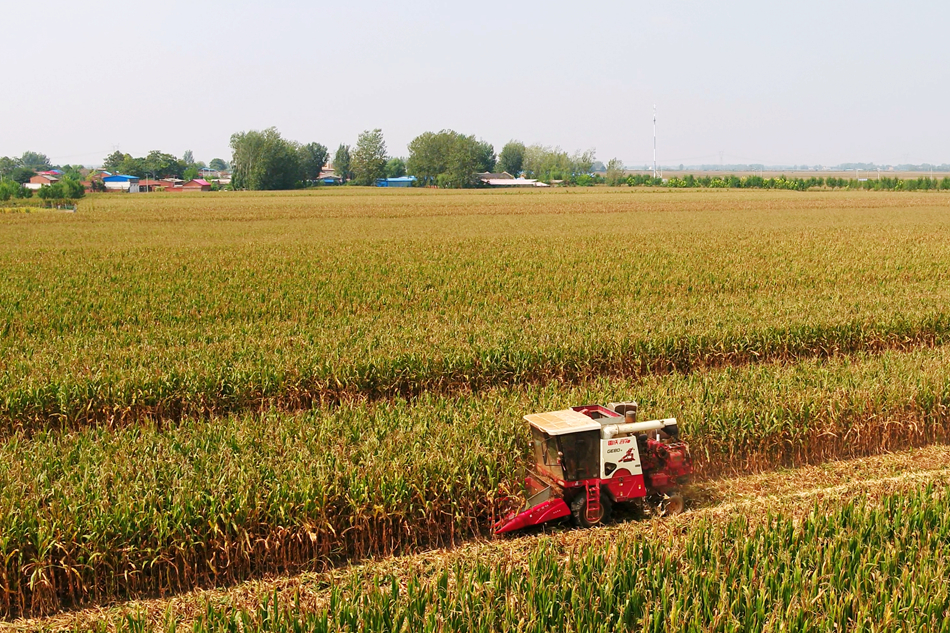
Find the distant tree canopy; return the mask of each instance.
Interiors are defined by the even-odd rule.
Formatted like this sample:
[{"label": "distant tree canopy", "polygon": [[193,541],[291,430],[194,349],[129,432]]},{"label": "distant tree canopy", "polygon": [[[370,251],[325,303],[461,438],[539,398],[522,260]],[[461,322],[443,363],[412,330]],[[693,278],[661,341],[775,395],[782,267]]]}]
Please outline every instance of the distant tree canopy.
[{"label": "distant tree canopy", "polygon": [[385,174],[387,178],[399,178],[405,176],[407,172],[406,169],[406,163],[404,159],[400,158],[392,158],[387,161],[386,165]]},{"label": "distant tree canopy", "polygon": [[[183,177],[185,170],[191,167],[192,163],[184,159],[179,160],[173,155],[156,150],[152,150],[142,161],[141,167],[150,175],[158,178],[173,177]],[[133,174],[136,175],[145,175],[143,174]]]},{"label": "distant tree canopy", "polygon": [[615,186],[625,182],[626,176],[624,162],[618,158],[614,158],[607,162],[605,180],[608,185]]},{"label": "distant tree canopy", "polygon": [[52,165],[49,159],[45,154],[30,151],[26,151],[19,159],[19,166],[27,168],[36,171],[43,171],[51,169]]},{"label": "distant tree canopy", "polygon": [[570,155],[557,146],[553,148],[540,145],[531,145],[525,149],[523,168],[524,173],[528,177],[546,181],[557,180],[572,181],[576,176],[589,174],[595,157],[593,149],[585,152],[576,152]]},{"label": "distant tree canopy", "polygon": [[49,158],[44,154],[28,151],[19,157],[4,157],[0,158],[0,178],[9,179],[21,184],[29,182],[30,178],[38,171],[43,171],[52,169]]},{"label": "distant tree canopy", "polygon": [[103,163],[103,169],[112,173],[119,173],[143,178],[147,176],[158,179],[171,177],[182,178],[189,165],[183,159],[179,159],[173,155],[156,150],[152,150],[146,157],[136,157],[117,151],[107,156]]},{"label": "distant tree canopy", "polygon": [[484,141],[479,141],[473,136],[466,136],[452,130],[443,130],[439,132],[426,132],[418,136],[409,143],[410,154],[407,164],[407,172],[416,177],[422,186],[435,185],[451,188],[459,188],[475,186],[478,182],[476,173],[491,171],[495,166],[495,154],[492,146]]},{"label": "distant tree canopy", "polygon": [[33,169],[21,166],[18,166],[13,169],[8,176],[12,180],[20,184],[24,184],[29,182],[31,178],[35,175],[35,171]]},{"label": "distant tree canopy", "polygon": [[13,198],[29,198],[32,194],[32,190],[22,187],[21,183],[11,180],[6,180],[0,183],[0,201],[7,201]]},{"label": "distant tree canopy", "polygon": [[478,141],[476,145],[476,168],[479,173],[493,172],[497,163],[497,156],[492,145],[484,141]]},{"label": "distant tree canopy", "polygon": [[85,190],[81,182],[65,176],[63,179],[48,186],[41,187],[37,192],[37,196],[42,199],[50,201],[82,198],[85,194]]},{"label": "distant tree canopy", "polygon": [[104,159],[102,168],[111,173],[119,173],[119,167],[127,155],[117,150]]},{"label": "distant tree canopy", "polygon": [[340,144],[334,155],[333,164],[335,173],[341,180],[344,184],[349,181],[351,174],[351,160],[350,145]]},{"label": "distant tree canopy", "polygon": [[82,181],[88,172],[80,165],[64,165],[58,168],[63,171],[63,177],[70,178],[77,181]]},{"label": "distant tree canopy", "polygon": [[387,158],[386,146],[382,133],[382,129],[377,129],[365,131],[359,135],[352,158],[353,183],[360,185],[373,185],[377,179],[385,178]]},{"label": "distant tree canopy", "polygon": [[512,140],[504,146],[501,153],[498,158],[498,167],[501,171],[506,172],[516,177],[519,175],[523,168],[525,152],[525,145],[519,141]]},{"label": "distant tree canopy", "polygon": [[0,157],[0,177],[7,177],[11,174],[14,169],[18,167],[18,163],[16,159],[4,156],[5,157]]},{"label": "distant tree canopy", "polygon": [[282,138],[276,128],[272,127],[261,131],[242,132],[233,134],[230,141],[232,152],[232,183],[234,187],[253,190],[293,189],[301,179],[302,171],[299,148],[297,144]]},{"label": "distant tree canopy", "polygon": [[220,158],[215,158],[210,161],[209,166],[212,169],[218,171],[224,171],[228,169],[228,163]]},{"label": "distant tree canopy", "polygon": [[321,172],[328,159],[328,149],[320,143],[313,142],[308,144],[300,146],[299,150],[301,167],[303,179],[309,181],[314,181],[318,180]]}]

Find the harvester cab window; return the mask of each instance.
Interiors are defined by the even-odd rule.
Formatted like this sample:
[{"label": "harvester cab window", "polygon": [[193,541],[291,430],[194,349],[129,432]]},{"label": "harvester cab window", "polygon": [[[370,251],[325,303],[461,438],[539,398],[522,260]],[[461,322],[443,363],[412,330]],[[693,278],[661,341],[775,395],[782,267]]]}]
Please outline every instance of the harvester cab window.
[{"label": "harvester cab window", "polygon": [[559,437],[561,451],[563,455],[562,461],[564,469],[564,481],[575,481],[596,478],[600,477],[600,431],[585,431],[576,433],[566,434]]},{"label": "harvester cab window", "polygon": [[563,479],[558,443],[555,437],[550,436],[536,428],[532,427],[532,437],[534,460],[537,465],[543,465],[553,476]]}]

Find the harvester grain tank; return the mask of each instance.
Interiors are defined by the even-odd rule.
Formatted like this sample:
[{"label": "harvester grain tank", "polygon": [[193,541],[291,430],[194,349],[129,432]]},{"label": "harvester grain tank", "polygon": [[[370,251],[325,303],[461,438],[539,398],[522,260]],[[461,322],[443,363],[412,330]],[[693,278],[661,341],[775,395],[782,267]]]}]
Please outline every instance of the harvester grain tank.
[{"label": "harvester grain tank", "polygon": [[495,533],[503,533],[570,516],[578,526],[589,527],[606,521],[615,503],[646,503],[661,513],[674,514],[683,510],[683,499],[678,490],[692,472],[692,464],[687,445],[680,441],[676,418],[637,421],[637,402],[618,402],[605,405],[582,405],[563,410],[524,416],[531,429],[532,466],[525,482],[527,500],[523,508],[500,521],[495,527]]}]

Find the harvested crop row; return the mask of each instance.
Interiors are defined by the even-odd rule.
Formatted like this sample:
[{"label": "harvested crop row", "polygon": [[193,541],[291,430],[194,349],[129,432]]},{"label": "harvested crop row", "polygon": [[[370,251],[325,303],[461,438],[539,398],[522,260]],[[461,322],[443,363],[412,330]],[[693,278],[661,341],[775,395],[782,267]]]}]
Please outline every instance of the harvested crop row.
[{"label": "harvested crop row", "polygon": [[[156,209],[93,211],[62,217],[0,223],[0,433],[166,419],[278,408],[290,409],[351,398],[406,396],[432,390],[446,393],[551,380],[580,381],[601,374],[626,376],[758,359],[790,359],[885,347],[904,349],[945,340],[950,319],[949,196],[793,194],[794,198],[739,192],[720,195],[638,192],[573,195],[426,195],[421,191],[408,197],[368,195],[292,196],[264,211],[255,207],[268,196],[156,199]],[[317,204],[341,205],[350,217],[326,217]],[[403,217],[388,216],[401,202],[411,207]],[[118,205],[112,198],[93,201],[98,205]]]},{"label": "harvested crop row", "polygon": [[[236,631],[522,631],[764,631],[891,630],[944,631],[949,624],[950,595],[945,580],[950,570],[950,516],[944,511],[950,498],[946,470],[927,483],[895,480],[889,485],[856,486],[839,492],[850,496],[843,500],[832,494],[801,507],[784,507],[769,513],[731,514],[726,518],[689,516],[637,529],[601,529],[592,534],[524,540],[520,547],[477,546],[468,551],[388,573],[370,568],[346,574],[306,602],[265,597],[256,609],[206,606],[191,625],[195,632]],[[131,631],[148,624],[171,630],[177,618],[173,612],[158,624],[144,612],[117,623],[118,631]]]},{"label": "harvested crop row", "polygon": [[[722,525],[741,515],[760,521],[768,515],[764,508],[785,516],[806,517],[818,500],[823,508],[838,499],[879,497],[928,484],[945,484],[949,476],[950,446],[934,445],[925,448],[718,480],[705,481],[691,488],[688,514],[653,522],[620,521],[599,529],[557,532],[556,541],[564,551],[585,551],[592,547],[601,547],[618,532],[629,538],[669,541],[686,536],[700,520]],[[468,564],[473,560],[492,561],[525,559],[536,545],[535,535],[525,537],[471,541],[451,549],[433,550],[407,556],[395,556],[318,572],[269,577],[226,587],[198,590],[166,598],[154,598],[68,612],[43,618],[15,620],[10,627],[13,631],[113,630],[128,622],[128,616],[147,629],[158,630],[177,620],[179,630],[190,628],[208,613],[209,607],[220,614],[244,611],[253,619],[263,602],[293,604],[297,616],[324,610],[332,585],[345,586],[354,578],[394,577],[401,587],[412,577],[430,582],[432,577],[443,569]]]},{"label": "harvested crop row", "polygon": [[219,585],[262,574],[446,544],[483,532],[504,495],[516,491],[528,432],[519,418],[526,412],[561,408],[573,403],[637,397],[648,415],[680,417],[702,471],[709,475],[880,452],[946,438],[950,432],[950,348],[806,361],[792,365],[762,364],[689,374],[654,375],[641,382],[603,379],[571,389],[559,384],[452,397],[425,395],[414,401],[353,404],[295,415],[277,413],[203,421],[189,420],[176,427],[135,426],[117,430],[91,429],[70,435],[44,434],[28,440],[18,435],[0,448],[0,560],[6,561],[0,594],[4,615],[48,613],[72,605],[152,592],[176,592],[196,586]]}]

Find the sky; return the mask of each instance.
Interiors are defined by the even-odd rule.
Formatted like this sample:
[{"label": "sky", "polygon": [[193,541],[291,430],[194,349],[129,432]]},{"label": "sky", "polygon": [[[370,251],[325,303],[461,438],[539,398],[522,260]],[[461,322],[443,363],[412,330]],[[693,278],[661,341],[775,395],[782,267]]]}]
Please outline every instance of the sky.
[{"label": "sky", "polygon": [[599,160],[619,158],[632,167],[653,162],[653,107],[657,113],[657,156],[660,164],[762,163],[767,165],[950,162],[950,72],[948,38],[950,3],[916,1],[750,2],[604,0],[594,3],[529,0],[489,4],[405,0],[400,3],[284,0],[201,3],[168,0],[163,3],[46,1],[39,12],[34,2],[4,3],[0,52],[7,72],[0,100],[0,155],[17,156],[28,150],[46,153],[55,164],[99,165],[115,149],[140,157],[155,149],[180,156],[190,148],[197,160],[230,159],[229,137],[236,132],[275,126],[288,140],[323,143],[333,151],[341,143],[353,145],[361,131],[381,127],[391,156],[407,156],[407,144],[421,132],[451,129],[489,141],[498,152],[511,139],[574,150],[594,149]]}]

